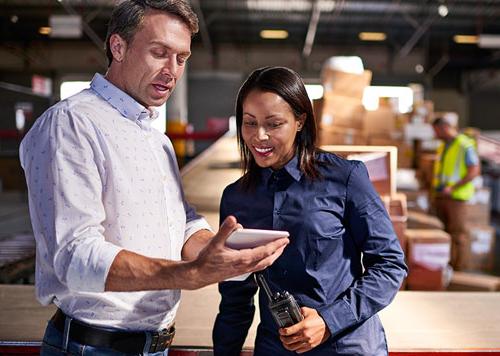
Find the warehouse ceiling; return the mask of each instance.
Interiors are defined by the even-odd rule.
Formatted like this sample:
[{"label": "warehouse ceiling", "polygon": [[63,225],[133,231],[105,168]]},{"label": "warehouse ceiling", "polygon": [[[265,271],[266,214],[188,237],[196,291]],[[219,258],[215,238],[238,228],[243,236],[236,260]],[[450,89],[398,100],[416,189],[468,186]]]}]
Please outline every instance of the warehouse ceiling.
[{"label": "warehouse ceiling", "polygon": [[[200,19],[200,33],[195,36],[194,43],[216,54],[219,47],[226,44],[287,46],[299,49],[305,61],[317,47],[349,46],[358,48],[362,46],[383,46],[402,59],[416,49],[424,49],[430,61],[437,65],[454,67],[464,69],[500,67],[500,42],[492,48],[482,48],[477,44],[459,44],[454,41],[454,35],[480,35],[491,34],[500,36],[500,0],[295,0],[190,0]],[[100,46],[105,37],[106,24],[115,1],[111,0],[0,0],[1,45],[28,46],[31,42],[48,41],[77,41],[74,39],[57,39],[38,33],[40,27],[49,26],[49,15],[60,14],[81,15],[83,22],[83,35],[78,41],[90,41]],[[286,39],[262,39],[260,33],[264,29],[284,30],[289,33]],[[358,35],[362,32],[381,32],[385,38],[382,42],[362,41]]]}]

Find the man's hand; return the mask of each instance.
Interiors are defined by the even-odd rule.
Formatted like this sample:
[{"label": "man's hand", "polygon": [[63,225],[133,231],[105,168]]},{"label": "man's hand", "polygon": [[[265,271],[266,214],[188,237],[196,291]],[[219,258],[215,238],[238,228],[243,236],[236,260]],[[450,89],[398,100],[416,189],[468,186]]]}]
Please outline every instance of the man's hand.
[{"label": "man's hand", "polygon": [[301,322],[286,328],[279,329],[280,339],[283,345],[287,350],[299,353],[303,353],[312,349],[326,341],[331,336],[330,332],[323,319],[315,309],[303,307],[301,309],[304,318]]},{"label": "man's hand", "polygon": [[192,261],[195,272],[193,289],[217,282],[246,273],[258,271],[270,266],[282,253],[284,249],[289,242],[288,238],[281,238],[261,246],[249,249],[234,250],[224,245],[226,240],[233,231],[242,226],[239,225],[234,217],[230,216],[225,219],[217,234],[213,237],[205,248],[201,250],[196,260]]},{"label": "man's hand", "polygon": [[445,196],[451,196],[451,195],[453,191],[453,187],[451,186],[447,186],[442,190],[442,194]]}]

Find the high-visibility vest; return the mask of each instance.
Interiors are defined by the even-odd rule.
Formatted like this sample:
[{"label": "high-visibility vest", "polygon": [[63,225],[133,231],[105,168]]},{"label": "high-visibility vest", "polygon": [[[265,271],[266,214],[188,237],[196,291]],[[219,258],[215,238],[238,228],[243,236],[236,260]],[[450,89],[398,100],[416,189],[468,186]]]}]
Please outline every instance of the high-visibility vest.
[{"label": "high-visibility vest", "polygon": [[[433,186],[436,190],[439,187],[448,186],[452,186],[465,177],[467,173],[467,167],[465,159],[466,150],[470,147],[474,147],[474,141],[465,135],[460,133],[452,142],[445,152],[445,143],[442,143],[439,147],[437,151],[438,156],[434,166],[434,173]],[[457,200],[469,200],[475,194],[475,189],[472,182],[468,182],[453,190],[450,197]]]}]

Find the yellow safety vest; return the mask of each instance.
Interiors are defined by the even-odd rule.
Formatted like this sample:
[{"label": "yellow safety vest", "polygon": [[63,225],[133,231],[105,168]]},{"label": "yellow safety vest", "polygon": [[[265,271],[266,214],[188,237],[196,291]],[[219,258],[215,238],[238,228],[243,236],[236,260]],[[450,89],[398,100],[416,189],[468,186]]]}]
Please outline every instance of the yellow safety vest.
[{"label": "yellow safety vest", "polygon": [[[434,174],[433,185],[434,189],[444,186],[452,186],[465,177],[467,173],[467,166],[465,160],[465,152],[470,147],[474,147],[474,141],[465,135],[460,133],[453,141],[445,151],[445,143],[442,143],[439,147],[437,151],[438,156],[434,166]],[[451,196],[453,199],[466,201],[473,197],[475,190],[473,182],[468,182],[453,190]]]}]

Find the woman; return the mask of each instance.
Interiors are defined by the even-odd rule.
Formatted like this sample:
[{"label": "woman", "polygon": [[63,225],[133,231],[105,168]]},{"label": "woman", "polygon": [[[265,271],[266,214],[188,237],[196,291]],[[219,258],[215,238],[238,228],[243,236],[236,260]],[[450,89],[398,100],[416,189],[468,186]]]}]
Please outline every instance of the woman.
[{"label": "woman", "polygon": [[[406,274],[404,256],[385,209],[369,180],[365,165],[358,161],[349,161],[315,148],[316,128],[311,104],[302,81],[294,71],[282,67],[266,67],[253,72],[240,89],[236,103],[237,135],[245,173],[242,178],[227,187],[223,194],[220,210],[221,222],[227,215],[234,215],[245,228],[287,230],[290,234],[290,243],[280,258],[262,273],[273,291],[287,290],[295,297],[301,307],[304,320],[290,327],[278,329],[267,307],[267,296],[260,290],[259,301],[261,322],[258,327],[254,351],[256,356],[285,355],[307,352],[311,355],[387,355],[387,347],[383,328],[376,313],[391,302]],[[253,297],[258,288],[253,278],[249,277],[245,281],[220,283],[219,288],[222,298],[213,333],[215,355],[228,356],[239,355],[254,314]]]}]

